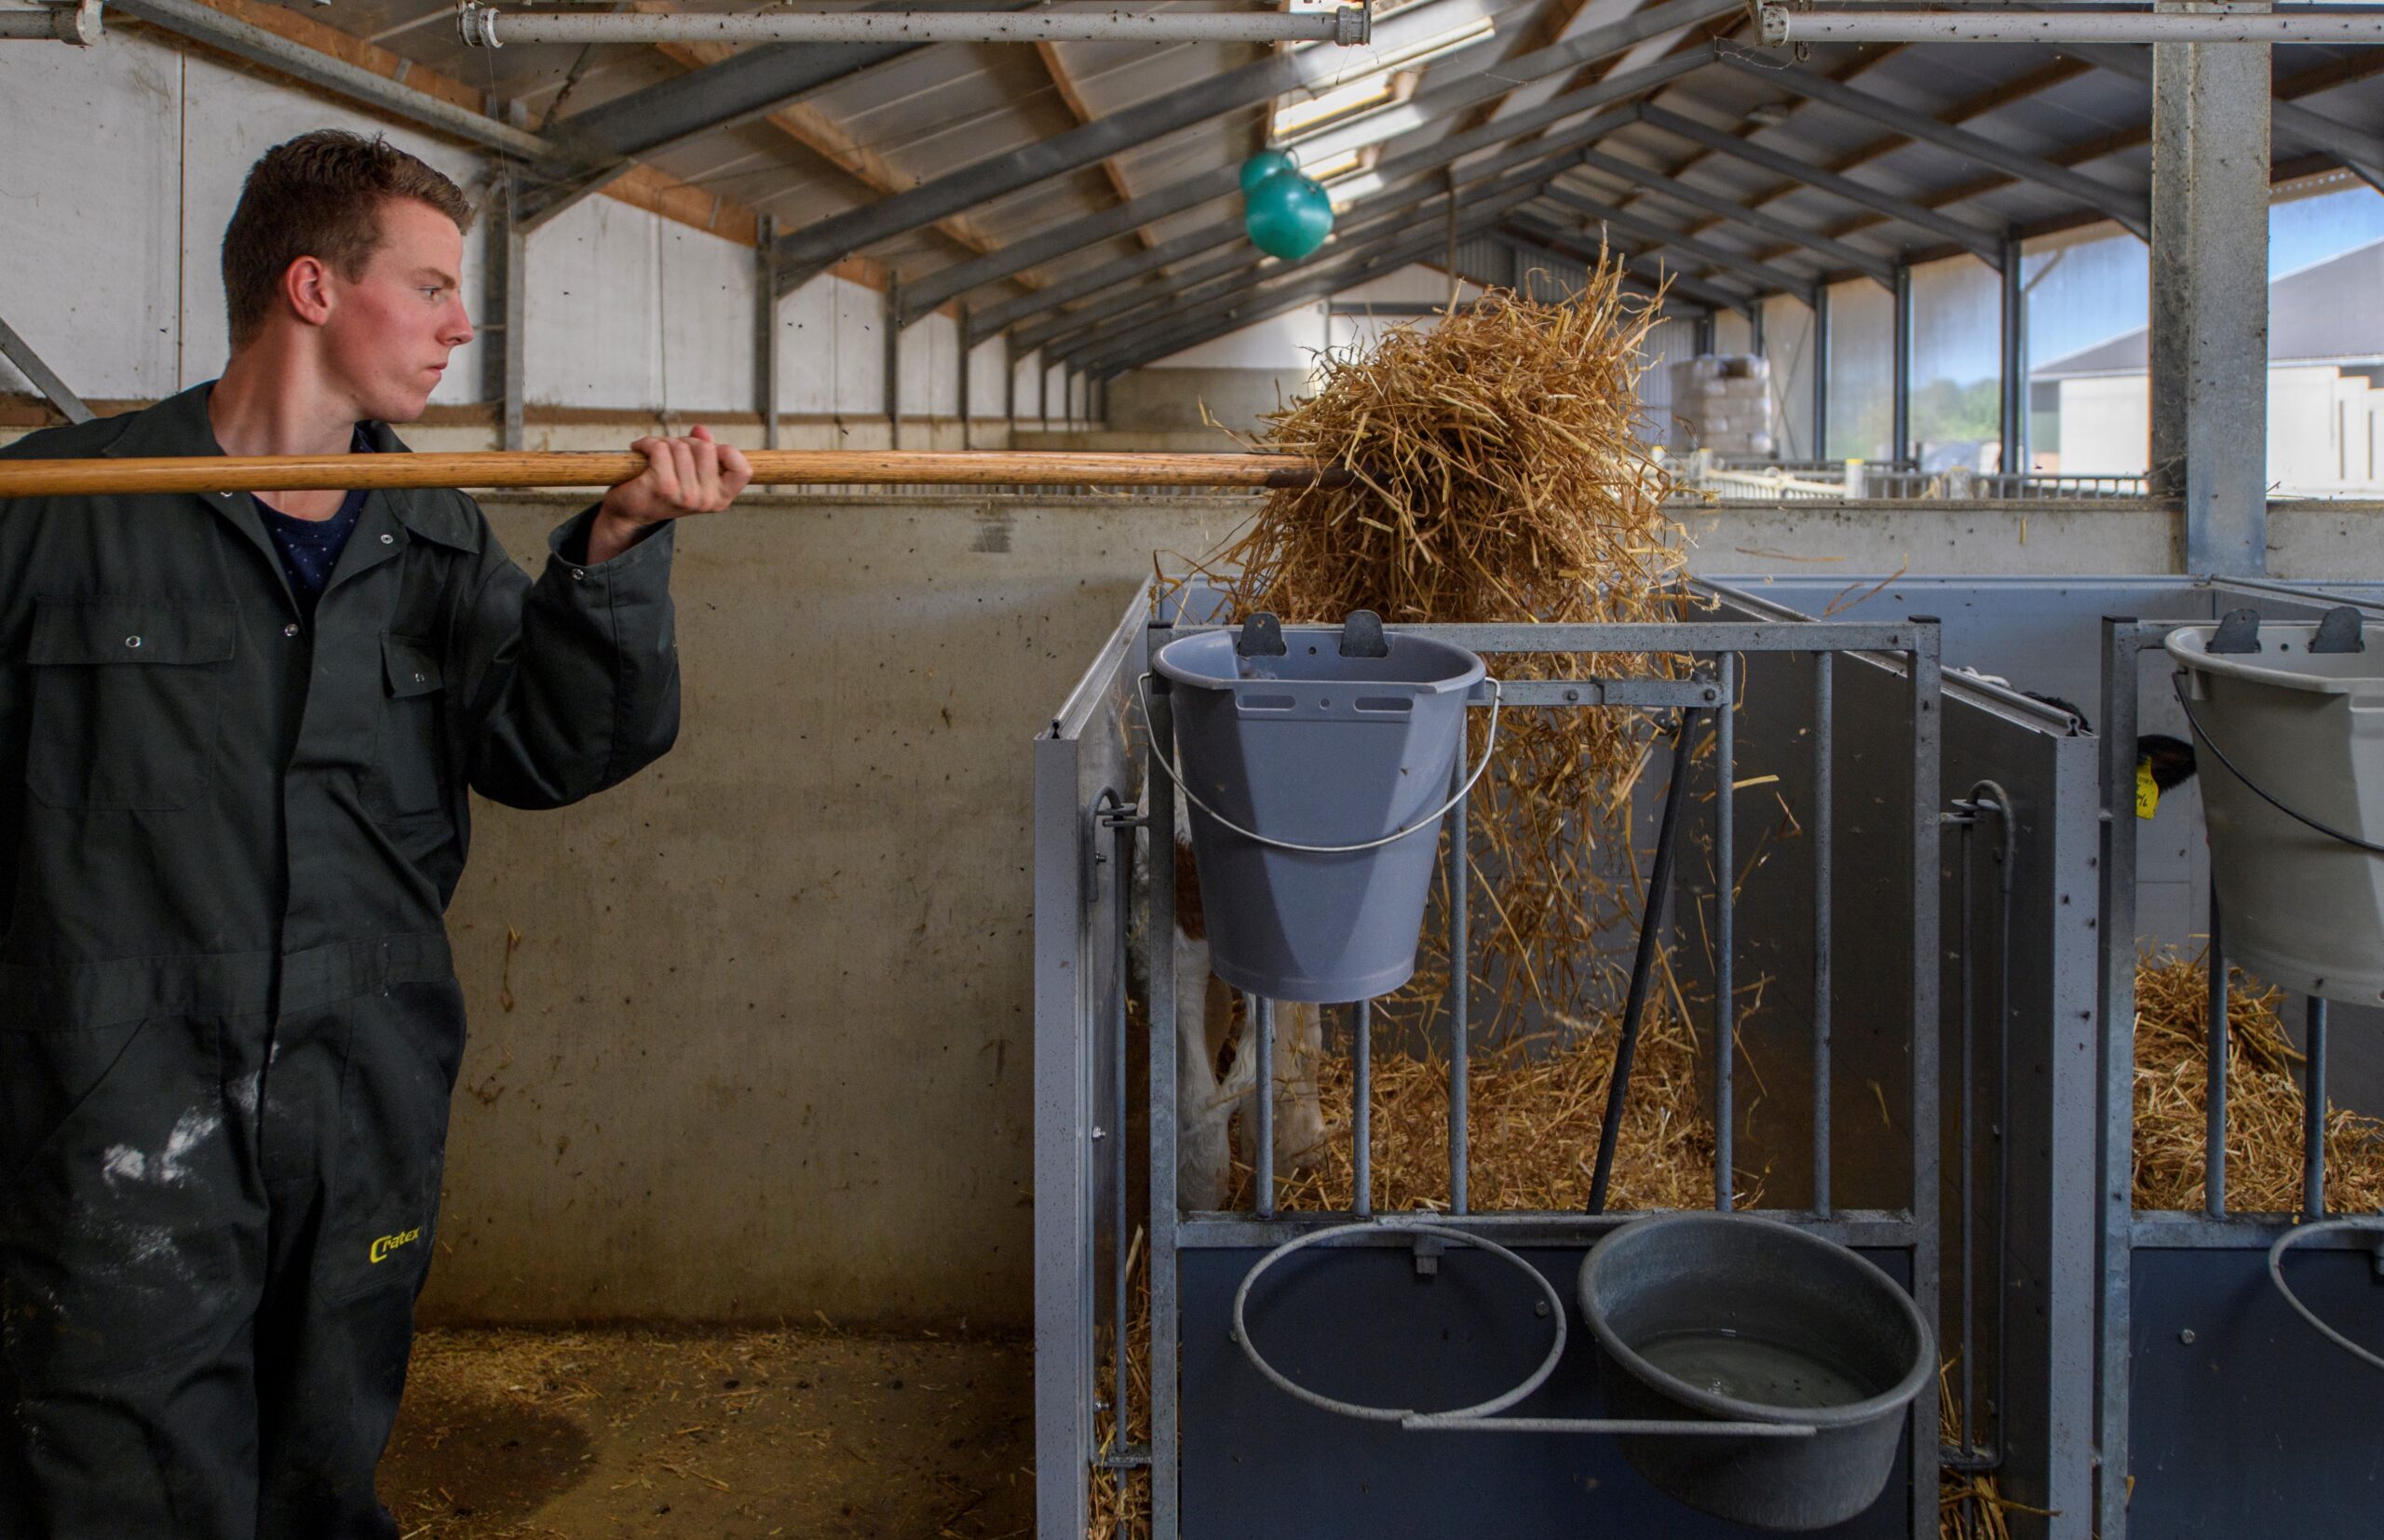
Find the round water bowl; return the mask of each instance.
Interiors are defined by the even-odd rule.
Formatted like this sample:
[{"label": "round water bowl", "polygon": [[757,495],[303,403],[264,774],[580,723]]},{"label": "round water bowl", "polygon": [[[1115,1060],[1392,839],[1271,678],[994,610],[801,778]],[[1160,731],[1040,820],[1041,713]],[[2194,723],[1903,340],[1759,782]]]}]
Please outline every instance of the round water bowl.
[{"label": "round water bowl", "polygon": [[1811,1438],[1641,1437],[1619,1439],[1627,1458],[1653,1485],[1693,1508],[1734,1521],[1774,1530],[1811,1530],[1851,1519],[1876,1501],[1893,1475],[1908,1407],[1935,1371],[1933,1335],[1911,1299],[1887,1274],[1843,1246],[1777,1222],[1743,1214],[1692,1212],[1652,1216],[1627,1223],[1598,1243],[1582,1264],[1578,1286],[1579,1307],[1599,1346],[1600,1378],[1609,1413],[1616,1416],[1810,1425]]}]

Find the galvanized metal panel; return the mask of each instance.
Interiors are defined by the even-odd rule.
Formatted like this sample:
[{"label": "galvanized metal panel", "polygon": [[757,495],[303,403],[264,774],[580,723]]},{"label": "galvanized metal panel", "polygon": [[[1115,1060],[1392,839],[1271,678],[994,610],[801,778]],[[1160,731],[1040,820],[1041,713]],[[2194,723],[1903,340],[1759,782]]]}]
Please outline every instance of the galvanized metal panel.
[{"label": "galvanized metal panel", "polygon": [[[2268,1280],[2264,1248],[2229,1250],[2138,1250],[2133,1261],[2133,1387],[2127,1515],[2130,1533],[2165,1540],[2236,1540],[2248,1535],[2355,1535],[2372,1533],[2384,1503],[2384,1473],[2377,1461],[2377,1375],[2293,1315]],[[2296,1251],[2288,1277],[2307,1304],[2355,1339],[2384,1351],[2375,1259],[2365,1252]]]},{"label": "galvanized metal panel", "polygon": [[[1232,1294],[1265,1249],[1187,1250],[1184,1267],[1184,1540],[1372,1540],[1385,1535],[1496,1534],[1501,1540],[1574,1540],[1584,1533],[1689,1540],[1748,1540],[1768,1533],[1705,1517],[1649,1487],[1606,1438],[1540,1434],[1476,1437],[1420,1434],[1331,1415],[1294,1400],[1260,1377],[1230,1338]],[[1443,1408],[1482,1398],[1520,1381],[1548,1346],[1549,1324],[1535,1314],[1529,1285],[1488,1255],[1452,1248],[1424,1277],[1408,1248],[1343,1248],[1290,1258],[1270,1274],[1249,1313],[1253,1334],[1279,1368],[1327,1393],[1382,1404]],[[1565,1355],[1551,1380],[1514,1410],[1515,1416],[1587,1416],[1600,1413],[1592,1340],[1576,1319]],[[1854,1520],[1808,1533],[1833,1540],[1910,1540],[1908,1482],[1893,1479],[1877,1502]],[[1585,1247],[1525,1245],[1519,1251],[1569,1300]],[[1906,1257],[1890,1250],[1864,1253],[1901,1282],[1907,1275]]]}]

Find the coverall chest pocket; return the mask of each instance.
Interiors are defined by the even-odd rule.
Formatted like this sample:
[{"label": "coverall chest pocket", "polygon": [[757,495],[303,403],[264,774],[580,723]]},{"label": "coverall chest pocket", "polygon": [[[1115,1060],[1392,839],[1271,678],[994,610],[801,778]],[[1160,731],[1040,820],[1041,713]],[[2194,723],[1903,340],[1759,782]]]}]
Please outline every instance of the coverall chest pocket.
[{"label": "coverall chest pocket", "polygon": [[443,771],[445,682],[438,655],[427,642],[386,633],[382,640],[386,695],[380,760],[392,812],[402,817],[438,812],[443,805]]},{"label": "coverall chest pocket", "polygon": [[144,598],[36,599],[27,659],[34,697],[26,774],[29,793],[44,805],[67,810],[173,810],[188,808],[205,793],[211,776],[224,667],[234,655],[237,612],[232,606]]}]

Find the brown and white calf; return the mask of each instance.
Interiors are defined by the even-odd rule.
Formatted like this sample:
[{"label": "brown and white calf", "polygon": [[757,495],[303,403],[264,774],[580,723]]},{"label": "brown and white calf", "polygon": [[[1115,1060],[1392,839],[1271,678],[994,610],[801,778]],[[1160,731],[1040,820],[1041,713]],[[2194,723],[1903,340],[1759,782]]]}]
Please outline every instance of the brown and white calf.
[{"label": "brown and white calf", "polygon": [[[1233,1155],[1253,1165],[1256,1144],[1254,1032],[1244,1012],[1235,1010],[1234,992],[1213,973],[1186,809],[1180,796],[1176,803],[1174,871],[1175,925],[1172,941],[1177,1060],[1178,1200],[1190,1210],[1216,1209],[1228,1196]],[[1328,1135],[1319,1101],[1318,1077],[1322,1057],[1321,1007],[1313,1003],[1276,1003],[1274,1046],[1270,1089],[1275,1101],[1274,1163],[1279,1177],[1299,1171],[1316,1161]]]}]

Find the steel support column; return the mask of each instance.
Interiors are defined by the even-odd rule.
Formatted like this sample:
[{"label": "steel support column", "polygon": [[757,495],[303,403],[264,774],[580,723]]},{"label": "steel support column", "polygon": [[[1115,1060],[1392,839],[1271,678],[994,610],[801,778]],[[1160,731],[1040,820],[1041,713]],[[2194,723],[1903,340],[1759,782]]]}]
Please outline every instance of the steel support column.
[{"label": "steel support column", "polygon": [[499,405],[500,447],[512,452],[525,448],[526,304],[527,231],[515,216],[518,188],[509,182],[510,173],[501,170],[484,207],[484,300],[479,330],[482,335],[482,395]]},{"label": "steel support column", "polygon": [[2154,169],[2150,320],[2151,477],[2156,493],[2183,498],[2188,572],[2251,576],[2265,572],[2267,545],[2268,271],[2270,158],[2270,50],[2264,45],[2160,44],[2154,47],[2152,157]]},{"label": "steel support column", "polygon": [[883,369],[884,408],[889,428],[889,447],[898,451],[901,446],[901,371],[900,283],[889,279],[885,296],[882,323],[885,334]]},{"label": "steel support column", "polygon": [[2027,351],[2025,342],[2025,290],[2023,283],[2021,242],[2016,236],[2007,237],[1999,288],[1998,375],[2000,402],[1999,468],[2004,475],[2028,471],[2027,436],[2028,385],[2026,375]]},{"label": "steel support column", "polygon": [[1917,460],[1912,446],[1910,412],[1913,320],[1911,273],[1908,264],[1898,263],[1893,295],[1891,388],[1891,449],[1890,458],[1893,461]]},{"label": "steel support column", "polygon": [[1831,304],[1829,286],[1819,286],[1814,296],[1811,350],[1812,358],[1811,443],[1808,458],[1817,461],[1828,460],[1828,427]]},{"label": "steel support column", "polygon": [[973,371],[973,349],[968,338],[967,316],[964,310],[959,330],[957,399],[962,451],[970,450],[971,377]]},{"label": "steel support column", "polygon": [[754,408],[762,422],[764,448],[773,450],[780,448],[779,397],[780,326],[773,239],[776,223],[774,216],[762,215],[757,222],[757,260],[754,324]]}]

